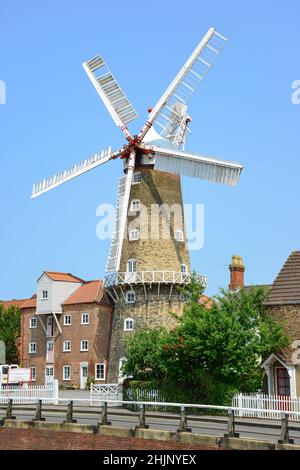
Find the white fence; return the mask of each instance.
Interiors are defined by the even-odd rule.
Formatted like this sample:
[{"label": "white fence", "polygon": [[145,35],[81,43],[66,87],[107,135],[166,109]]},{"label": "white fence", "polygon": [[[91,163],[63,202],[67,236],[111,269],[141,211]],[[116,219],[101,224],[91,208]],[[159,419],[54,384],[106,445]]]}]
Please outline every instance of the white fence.
[{"label": "white fence", "polygon": [[13,386],[0,386],[0,405],[6,405],[9,399],[13,399],[13,403],[22,403],[27,402],[31,403],[36,400],[41,399],[42,403],[49,404],[58,404],[58,381],[54,379],[53,383],[47,385],[43,385]]},{"label": "white fence", "polygon": [[[242,408],[236,414],[241,417],[252,417],[270,419],[280,419],[282,412],[300,412],[300,397],[292,398],[288,396],[280,396],[261,394],[238,394],[233,397],[232,406],[238,408]],[[300,415],[289,414],[289,419],[293,421],[300,421]]]},{"label": "white fence", "polygon": [[122,400],[122,384],[91,384],[90,391],[90,404],[91,406],[95,405],[100,406],[102,401],[107,401]]}]

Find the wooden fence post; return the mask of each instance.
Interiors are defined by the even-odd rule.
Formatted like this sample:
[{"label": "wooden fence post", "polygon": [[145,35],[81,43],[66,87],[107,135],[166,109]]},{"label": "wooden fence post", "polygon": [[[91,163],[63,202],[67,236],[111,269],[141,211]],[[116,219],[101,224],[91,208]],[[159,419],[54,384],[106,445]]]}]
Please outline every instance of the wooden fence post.
[{"label": "wooden fence post", "polygon": [[37,404],[34,418],[32,420],[33,422],[40,421],[45,421],[45,418],[42,417],[42,401],[40,398],[37,402]]},{"label": "wooden fence post", "polygon": [[239,434],[235,432],[235,415],[234,410],[230,409],[229,408],[228,412],[227,433],[223,435],[225,436],[223,437],[234,437],[238,438],[239,436]]},{"label": "wooden fence post", "polygon": [[138,419],[138,426],[137,424],[136,429],[146,429],[150,427],[145,423],[145,404],[140,404],[140,409]]},{"label": "wooden fence post", "polygon": [[62,423],[65,424],[77,423],[77,419],[73,419],[73,401],[71,400],[68,404],[67,412],[66,416],[66,420]]},{"label": "wooden fence post", "polygon": [[294,444],[294,440],[289,438],[288,419],[288,414],[286,413],[282,413],[281,416],[281,432],[280,437],[278,441],[278,444],[286,444],[286,443],[290,444]]},{"label": "wooden fence post", "polygon": [[99,425],[111,425],[111,422],[108,422],[108,418],[107,407],[108,407],[107,402],[102,402],[101,416]]},{"label": "wooden fence post", "polygon": [[180,423],[178,431],[177,429],[178,434],[180,432],[191,432],[191,428],[188,428],[187,425],[187,415],[186,408],[183,406],[181,406],[180,415]]},{"label": "wooden fence post", "polygon": [[11,420],[16,419],[16,416],[12,416],[13,400],[14,399],[9,399],[8,402],[6,410],[5,418],[4,419],[4,423],[5,421],[6,420]]}]

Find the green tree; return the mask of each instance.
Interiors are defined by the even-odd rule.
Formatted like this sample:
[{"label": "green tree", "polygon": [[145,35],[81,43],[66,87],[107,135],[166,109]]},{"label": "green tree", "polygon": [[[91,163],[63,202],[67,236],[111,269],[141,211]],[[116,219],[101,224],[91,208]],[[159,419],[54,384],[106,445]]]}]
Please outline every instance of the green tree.
[{"label": "green tree", "polygon": [[20,336],[21,330],[21,319],[20,312],[19,308],[12,306],[5,309],[1,303],[0,306],[0,340],[4,340],[6,351],[6,359],[7,363],[18,363],[18,356],[17,341]]},{"label": "green tree", "polygon": [[[262,387],[262,378],[261,359],[289,344],[289,339],[284,333],[284,324],[277,321],[269,315],[263,305],[266,294],[265,289],[257,288],[247,291],[242,289],[237,292],[222,291],[210,306],[200,304],[190,285],[188,295],[188,303],[182,316],[178,317],[178,326],[170,331],[162,330],[148,330],[136,333],[127,344],[126,355],[125,373],[139,379],[144,378],[159,379],[168,397],[174,400],[175,395],[189,401],[205,401],[209,403],[222,403],[229,401],[234,392],[254,392]],[[195,282],[195,292],[199,288]]]}]

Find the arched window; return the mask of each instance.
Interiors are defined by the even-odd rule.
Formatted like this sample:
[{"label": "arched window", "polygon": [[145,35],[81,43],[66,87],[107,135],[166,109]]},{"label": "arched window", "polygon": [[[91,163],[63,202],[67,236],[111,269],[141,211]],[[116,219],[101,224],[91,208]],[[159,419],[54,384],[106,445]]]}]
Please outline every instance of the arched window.
[{"label": "arched window", "polygon": [[124,321],[124,331],[132,331],[134,327],[134,320],[131,318],[126,318]]},{"label": "arched window", "polygon": [[131,241],[138,240],[139,236],[139,232],[138,229],[131,229],[129,232],[129,240]]},{"label": "arched window", "polygon": [[127,262],[127,272],[136,272],[137,270],[137,264],[136,259],[129,259]]},{"label": "arched window", "polygon": [[134,291],[132,290],[126,292],[126,303],[134,303],[136,300],[136,296]]}]

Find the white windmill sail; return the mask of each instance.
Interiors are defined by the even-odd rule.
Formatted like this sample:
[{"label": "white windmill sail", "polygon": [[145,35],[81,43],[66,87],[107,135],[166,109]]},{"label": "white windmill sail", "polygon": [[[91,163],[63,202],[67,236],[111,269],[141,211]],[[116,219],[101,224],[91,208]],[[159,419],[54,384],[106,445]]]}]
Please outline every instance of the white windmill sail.
[{"label": "white windmill sail", "polygon": [[157,124],[161,130],[161,135],[167,137],[171,125],[172,127],[176,121],[180,120],[180,116],[176,114],[176,103],[180,103],[185,104],[212,66],[226,43],[227,39],[219,33],[214,28],[210,28],[179,72],[173,81],[159,100],[154,107],[148,117],[148,121],[143,128],[139,136],[142,141],[152,124]]},{"label": "white windmill sail", "polygon": [[115,226],[113,236],[111,243],[109,254],[106,267],[106,272],[117,272],[118,257],[120,241],[120,224],[121,214],[123,210],[123,206],[125,189],[125,182],[126,176],[122,176],[119,181],[117,199],[115,218]]},{"label": "white windmill sail", "polygon": [[102,58],[97,56],[92,59],[83,63],[83,67],[112,117],[116,125],[123,130],[126,129],[126,124],[135,119],[138,115],[131,104]]},{"label": "white windmill sail", "polygon": [[64,171],[51,176],[33,184],[33,189],[31,198],[34,198],[70,180],[110,160],[115,158],[120,155],[121,151],[113,152],[111,151],[111,147],[108,148],[96,153],[90,157],[82,161],[68,169]]},{"label": "white windmill sail", "polygon": [[126,232],[127,222],[127,218],[130,195],[135,161],[135,152],[133,151],[130,155],[128,163],[126,176],[123,176],[119,181],[116,214],[115,229],[111,245],[106,268],[106,272],[115,272],[119,271],[123,244]]},{"label": "white windmill sail", "polygon": [[225,161],[197,154],[178,150],[174,147],[174,149],[166,149],[161,147],[142,144],[142,147],[148,150],[150,149],[154,152],[156,157],[155,159],[154,168],[161,171],[199,178],[233,186],[237,184],[244,165],[235,162]]}]

